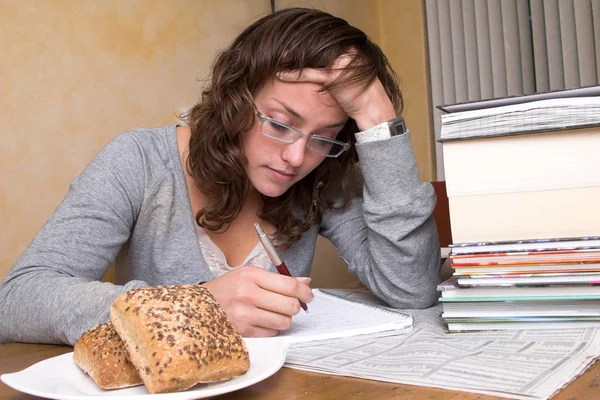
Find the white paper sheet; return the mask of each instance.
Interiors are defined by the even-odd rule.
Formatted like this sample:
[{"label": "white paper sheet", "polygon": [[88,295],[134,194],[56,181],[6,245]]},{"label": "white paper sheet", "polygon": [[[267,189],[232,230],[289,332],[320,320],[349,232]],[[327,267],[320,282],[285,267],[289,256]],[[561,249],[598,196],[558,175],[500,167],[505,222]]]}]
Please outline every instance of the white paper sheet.
[{"label": "white paper sheet", "polygon": [[[510,331],[451,334],[444,333],[444,324],[439,316],[441,308],[437,306],[426,310],[402,310],[414,316],[414,327],[411,332],[381,337],[364,336],[292,345],[288,351],[285,366],[310,371],[400,383],[443,388],[513,398],[545,399],[550,397],[588,368],[600,355],[600,331],[596,328],[537,331]],[[366,291],[336,291],[337,295],[346,295],[354,299],[378,302]]]}]

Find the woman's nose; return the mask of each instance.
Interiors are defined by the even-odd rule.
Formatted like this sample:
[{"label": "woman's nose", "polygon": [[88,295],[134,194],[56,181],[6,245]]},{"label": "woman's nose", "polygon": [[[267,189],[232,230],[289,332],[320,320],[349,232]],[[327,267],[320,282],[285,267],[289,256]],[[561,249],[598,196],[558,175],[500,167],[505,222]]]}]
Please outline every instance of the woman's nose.
[{"label": "woman's nose", "polygon": [[307,148],[307,142],[308,138],[303,137],[290,144],[285,145],[282,154],[282,158],[289,163],[292,167],[298,167],[302,165],[304,161]]}]

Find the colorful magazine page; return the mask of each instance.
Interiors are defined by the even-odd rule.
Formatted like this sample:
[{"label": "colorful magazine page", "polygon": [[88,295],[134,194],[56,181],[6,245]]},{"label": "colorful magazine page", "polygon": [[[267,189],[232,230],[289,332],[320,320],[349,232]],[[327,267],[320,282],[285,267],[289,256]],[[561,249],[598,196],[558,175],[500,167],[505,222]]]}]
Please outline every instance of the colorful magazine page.
[{"label": "colorful magazine page", "polygon": [[533,276],[501,277],[487,277],[465,278],[458,278],[457,283],[459,287],[504,286],[525,286],[538,285],[561,284],[586,284],[593,285],[600,284],[600,274],[565,274],[557,276]]},{"label": "colorful magazine page", "polygon": [[549,263],[573,263],[586,261],[587,262],[600,262],[600,251],[591,251],[589,252],[565,253],[557,253],[533,255],[529,254],[523,255],[507,255],[499,256],[477,257],[472,257],[461,259],[452,259],[452,266],[467,266],[490,265],[506,265],[510,264],[514,265]]},{"label": "colorful magazine page", "polygon": [[600,316],[526,316],[516,316],[514,317],[478,317],[474,318],[470,317],[458,318],[454,317],[448,318],[444,318],[445,321],[449,323],[458,322],[464,322],[477,323],[481,322],[486,323],[511,322],[558,322],[581,321],[600,321]]},{"label": "colorful magazine page", "polygon": [[531,251],[494,252],[467,254],[451,254],[450,258],[459,260],[464,259],[468,259],[484,257],[505,257],[510,256],[514,257],[527,256],[535,256],[551,254],[575,254],[573,255],[584,253],[596,252],[600,253],[600,247],[596,246],[594,247],[572,249],[551,249]]},{"label": "colorful magazine page", "polygon": [[511,301],[489,302],[446,302],[442,304],[443,312],[441,316],[445,319],[450,318],[503,317],[532,317],[537,316],[558,317],[593,316],[600,317],[600,300],[564,300],[560,301]]},{"label": "colorful magazine page", "polygon": [[481,322],[471,323],[467,322],[461,323],[451,323],[447,324],[448,328],[446,332],[451,333],[484,331],[497,330],[521,330],[544,329],[566,329],[589,328],[595,328],[600,327],[600,321],[534,321],[524,321],[520,322],[495,322],[485,323]]},{"label": "colorful magazine page", "polygon": [[533,297],[531,298],[552,296],[569,297],[588,296],[595,295],[600,296],[600,286],[590,285],[553,285],[551,286],[519,287],[502,287],[480,288],[462,288],[455,286],[444,286],[441,290],[442,297],[452,298],[457,297],[516,297]]},{"label": "colorful magazine page", "polygon": [[525,250],[557,249],[585,247],[592,247],[600,245],[600,236],[591,236],[587,237],[561,238],[524,240],[508,241],[489,241],[485,242],[455,243],[449,245],[452,252],[458,254],[462,253],[483,252],[479,249],[493,249],[490,252],[502,251],[502,249],[506,249],[512,251],[516,249]]},{"label": "colorful magazine page", "polygon": [[[458,278],[465,277],[483,277],[506,276],[506,277],[522,275],[521,271],[504,271],[506,270],[491,271],[486,268],[481,268],[479,272],[477,268],[469,269],[465,268],[465,269],[456,270],[453,274],[453,276]],[[539,273],[543,274],[564,273],[568,273],[573,271],[547,270],[522,270],[530,274],[534,274]],[[577,270],[577,272],[584,273],[596,273],[600,272],[600,270],[596,269],[590,270]]]},{"label": "colorful magazine page", "polygon": [[510,274],[535,273],[539,274],[546,273],[593,273],[600,272],[600,264],[596,263],[582,263],[572,264],[567,263],[563,264],[537,264],[515,265],[494,265],[472,266],[454,266],[454,276],[479,274],[480,275],[491,274]]},{"label": "colorful magazine page", "polygon": [[547,301],[570,300],[600,300],[600,295],[580,295],[576,296],[538,296],[534,297],[528,296],[517,296],[495,297],[440,297],[439,301],[443,303],[448,302],[503,302],[512,301],[510,302],[519,301]]}]

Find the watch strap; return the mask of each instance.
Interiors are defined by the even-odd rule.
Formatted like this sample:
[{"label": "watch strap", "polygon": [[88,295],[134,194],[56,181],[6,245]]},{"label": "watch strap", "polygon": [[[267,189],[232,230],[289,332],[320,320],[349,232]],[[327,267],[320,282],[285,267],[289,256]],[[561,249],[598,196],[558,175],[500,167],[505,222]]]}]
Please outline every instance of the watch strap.
[{"label": "watch strap", "polygon": [[380,124],[355,134],[357,143],[364,143],[372,141],[388,139],[393,136],[399,135],[404,133],[407,131],[403,117],[397,117],[391,120],[387,121]]}]

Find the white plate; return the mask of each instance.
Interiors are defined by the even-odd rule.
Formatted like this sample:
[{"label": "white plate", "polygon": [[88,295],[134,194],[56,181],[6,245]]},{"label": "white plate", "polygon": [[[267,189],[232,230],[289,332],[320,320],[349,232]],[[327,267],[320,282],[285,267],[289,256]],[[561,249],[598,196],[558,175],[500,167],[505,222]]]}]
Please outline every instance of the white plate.
[{"label": "white plate", "polygon": [[28,368],[16,373],[5,374],[0,377],[4,383],[16,390],[33,395],[53,399],[76,400],[85,400],[102,398],[112,396],[136,399],[152,399],[179,400],[196,399],[219,395],[244,388],[267,378],[279,370],[285,361],[287,345],[285,341],[274,338],[266,339],[245,339],[249,352],[251,364],[247,373],[229,381],[211,384],[200,384],[186,391],[180,392],[160,394],[149,394],[143,385],[129,388],[113,390],[103,390],[98,387],[93,380],[79,369],[74,362],[72,352],[41,361]]}]

